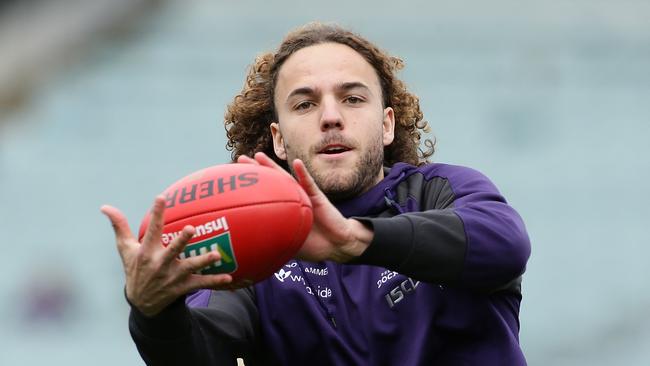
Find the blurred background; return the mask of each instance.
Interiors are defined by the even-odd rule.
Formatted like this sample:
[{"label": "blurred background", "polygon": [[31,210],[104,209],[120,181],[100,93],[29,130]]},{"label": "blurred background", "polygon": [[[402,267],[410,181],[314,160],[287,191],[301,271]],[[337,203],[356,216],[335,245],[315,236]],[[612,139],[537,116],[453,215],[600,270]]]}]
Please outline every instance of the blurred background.
[{"label": "blurred background", "polygon": [[106,202],[123,209],[135,230],[155,195],[170,183],[201,167],[228,162],[223,124],[224,107],[243,86],[245,71],[257,54],[274,48],[288,31],[311,20],[334,21],[355,30],[407,62],[401,77],[418,96],[438,143],[434,161],[473,166],[489,176],[524,218],[532,240],[533,252],[523,284],[521,343],[530,365],[650,365],[650,276],[649,269],[650,195],[646,189],[650,171],[650,3],[645,0],[360,1],[356,2],[158,0],[0,0],[0,228],[3,265],[0,274],[0,365],[142,365],[127,329],[128,308],[122,296],[124,277],[109,224],[98,210]]}]

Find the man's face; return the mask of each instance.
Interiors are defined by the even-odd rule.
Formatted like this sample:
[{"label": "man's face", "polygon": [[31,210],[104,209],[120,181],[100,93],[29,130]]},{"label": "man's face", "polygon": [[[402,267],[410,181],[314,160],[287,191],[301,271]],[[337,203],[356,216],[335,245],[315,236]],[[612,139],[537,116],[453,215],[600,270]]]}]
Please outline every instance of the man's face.
[{"label": "man's face", "polygon": [[382,106],[382,93],[378,77],[373,67],[359,54],[350,47],[336,43],[325,43],[304,48],[296,52],[288,58],[280,69],[275,90],[275,105],[279,122],[271,124],[275,152],[278,157],[290,162],[297,158],[302,160],[320,188],[332,200],[346,199],[366,191],[383,178],[383,148],[394,140],[394,116],[392,108]]}]

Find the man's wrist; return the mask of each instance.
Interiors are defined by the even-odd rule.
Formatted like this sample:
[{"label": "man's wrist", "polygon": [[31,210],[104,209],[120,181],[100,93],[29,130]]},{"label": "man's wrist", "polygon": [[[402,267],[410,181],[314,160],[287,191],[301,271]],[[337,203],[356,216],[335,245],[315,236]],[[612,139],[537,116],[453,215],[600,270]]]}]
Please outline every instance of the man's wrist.
[{"label": "man's wrist", "polygon": [[124,295],[127,302],[132,308],[137,310],[139,313],[148,318],[154,317],[176,300],[169,301],[171,302],[161,304],[157,304],[155,307],[150,305],[139,303],[131,299],[128,292],[128,286],[125,285],[124,291]]},{"label": "man's wrist", "polygon": [[339,248],[333,257],[334,260],[342,263],[350,261],[362,255],[369,246],[374,236],[373,230],[359,221],[354,219],[348,219],[350,226],[350,238],[347,244]]}]

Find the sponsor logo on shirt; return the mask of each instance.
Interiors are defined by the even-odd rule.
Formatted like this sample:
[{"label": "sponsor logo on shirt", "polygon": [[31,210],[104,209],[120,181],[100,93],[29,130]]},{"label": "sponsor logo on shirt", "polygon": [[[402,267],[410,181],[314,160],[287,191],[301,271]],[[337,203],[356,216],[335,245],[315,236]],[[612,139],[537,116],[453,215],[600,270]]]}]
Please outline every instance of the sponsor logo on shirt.
[{"label": "sponsor logo on shirt", "polygon": [[307,274],[318,276],[329,276],[328,267],[321,268],[310,266],[303,267],[304,273],[303,275],[297,274],[292,274],[293,270],[287,270],[284,268],[294,268],[298,269],[297,273],[300,273],[297,261],[291,261],[274,274],[275,278],[282,283],[297,283],[304,287],[306,292],[311,295],[318,296],[322,298],[328,298],[332,296],[332,291],[331,287],[318,285],[314,288],[308,285],[307,281],[305,280],[304,275]]},{"label": "sponsor logo on shirt", "polygon": [[416,290],[420,283],[420,281],[416,281],[410,278],[407,278],[394,287],[384,296],[390,308],[392,308],[402,301]]},{"label": "sponsor logo on shirt", "polygon": [[383,272],[382,272],[379,279],[377,280],[376,284],[378,289],[380,288],[387,282],[391,279],[395,277],[398,273],[394,271],[387,270]]},{"label": "sponsor logo on shirt", "polygon": [[388,270],[384,270],[379,276],[376,282],[377,289],[380,289],[384,286],[391,286],[390,290],[383,296],[390,308],[394,308],[399,303],[406,299],[411,294],[416,290],[420,283],[421,282],[400,274],[394,271]]},{"label": "sponsor logo on shirt", "polygon": [[328,274],[328,268],[321,268],[307,267],[303,270],[307,273],[308,273],[320,276],[327,276]]},{"label": "sponsor logo on shirt", "polygon": [[274,274],[277,279],[281,282],[282,282],[290,276],[291,272],[292,271],[285,271],[282,267],[279,271]]}]

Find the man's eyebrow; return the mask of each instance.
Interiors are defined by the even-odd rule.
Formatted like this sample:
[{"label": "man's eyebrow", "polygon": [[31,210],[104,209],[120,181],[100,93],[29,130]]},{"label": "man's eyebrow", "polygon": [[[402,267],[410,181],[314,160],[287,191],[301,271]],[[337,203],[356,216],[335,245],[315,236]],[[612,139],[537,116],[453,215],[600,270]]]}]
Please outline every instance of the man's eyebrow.
[{"label": "man's eyebrow", "polygon": [[346,82],[335,85],[337,90],[346,91],[353,89],[359,88],[367,90],[368,92],[372,94],[372,93],[369,87],[365,84],[361,82],[356,81],[354,82]]},{"label": "man's eyebrow", "polygon": [[[347,91],[358,88],[365,89],[368,93],[373,94],[369,87],[365,84],[358,81],[352,82],[345,82],[335,85],[335,89],[339,91]],[[299,95],[305,95],[310,96],[318,93],[318,90],[308,86],[300,87],[293,90],[289,93],[286,99],[288,100],[293,97]]]},{"label": "man's eyebrow", "polygon": [[313,88],[309,87],[300,87],[291,91],[287,97],[287,100],[294,96],[299,95],[314,95],[316,92]]}]

